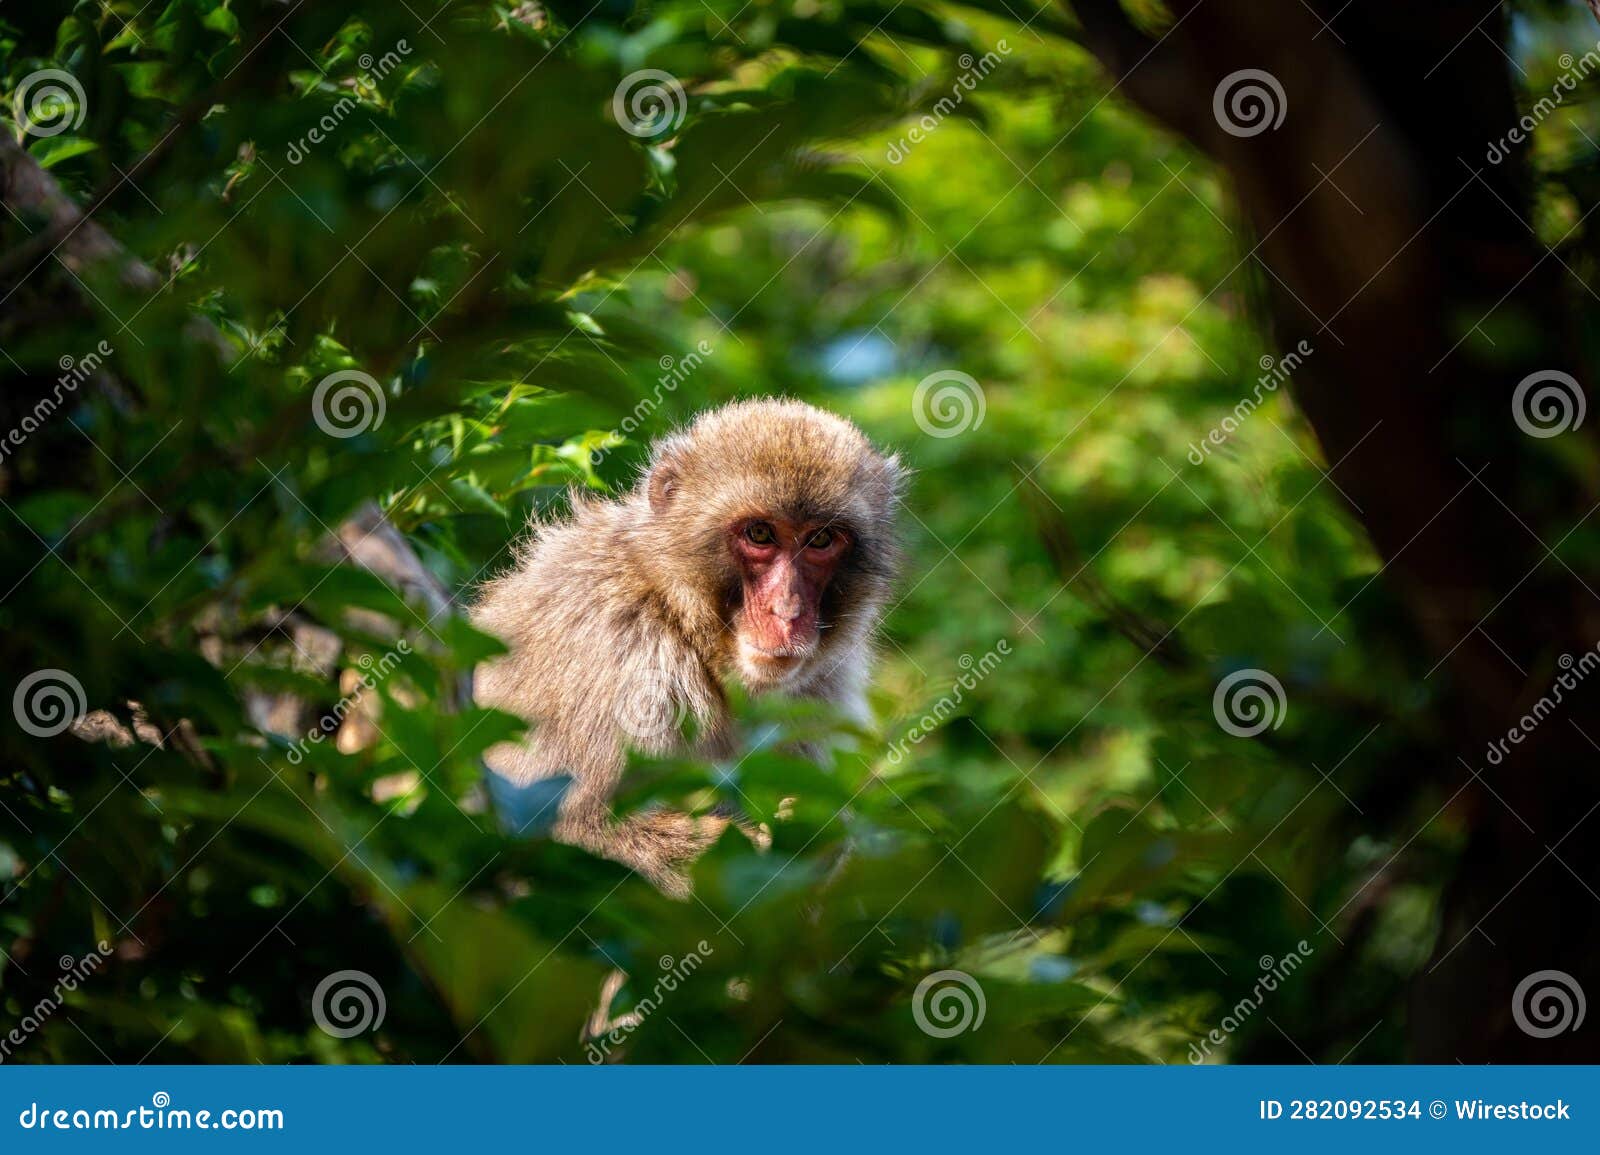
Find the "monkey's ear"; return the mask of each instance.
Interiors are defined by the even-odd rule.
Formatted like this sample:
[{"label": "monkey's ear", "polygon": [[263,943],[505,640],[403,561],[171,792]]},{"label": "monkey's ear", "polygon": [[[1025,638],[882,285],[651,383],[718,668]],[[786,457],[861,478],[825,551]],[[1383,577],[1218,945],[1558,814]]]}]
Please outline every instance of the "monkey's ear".
[{"label": "monkey's ear", "polygon": [[873,472],[873,480],[879,488],[879,498],[885,506],[891,508],[902,499],[909,484],[910,471],[903,463],[897,453],[880,459],[878,466]]},{"label": "monkey's ear", "polygon": [[909,484],[911,471],[905,465],[898,454],[890,454],[885,462],[888,483],[895,499],[902,497]]},{"label": "monkey's ear", "polygon": [[647,494],[651,511],[657,514],[663,513],[668,509],[679,486],[679,473],[676,463],[669,459],[663,459],[652,466],[647,479]]}]

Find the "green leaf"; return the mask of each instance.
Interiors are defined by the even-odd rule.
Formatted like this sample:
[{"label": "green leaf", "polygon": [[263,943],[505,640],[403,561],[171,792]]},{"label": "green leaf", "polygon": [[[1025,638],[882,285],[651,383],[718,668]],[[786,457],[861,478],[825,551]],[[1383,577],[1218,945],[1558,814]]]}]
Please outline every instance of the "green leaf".
[{"label": "green leaf", "polygon": [[30,153],[42,168],[49,169],[71,158],[95,151],[100,147],[97,142],[85,138],[62,135],[39,139],[30,148]]}]

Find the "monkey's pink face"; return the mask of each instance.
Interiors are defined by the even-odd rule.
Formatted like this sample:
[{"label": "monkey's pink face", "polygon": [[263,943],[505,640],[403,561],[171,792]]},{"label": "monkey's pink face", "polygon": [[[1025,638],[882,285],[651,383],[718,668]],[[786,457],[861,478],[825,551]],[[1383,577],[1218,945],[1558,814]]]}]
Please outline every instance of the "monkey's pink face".
[{"label": "monkey's pink face", "polygon": [[821,601],[838,565],[852,544],[845,530],[823,523],[798,523],[776,517],[744,519],[730,528],[730,547],[741,574],[743,600],[737,623],[740,672],[753,688],[780,682],[796,672],[815,652],[819,643]]}]

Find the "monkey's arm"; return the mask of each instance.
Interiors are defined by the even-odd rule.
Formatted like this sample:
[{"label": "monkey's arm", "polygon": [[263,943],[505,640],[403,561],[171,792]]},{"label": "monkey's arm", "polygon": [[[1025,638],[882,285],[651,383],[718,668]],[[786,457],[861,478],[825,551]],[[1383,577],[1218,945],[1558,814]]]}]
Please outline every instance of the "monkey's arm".
[{"label": "monkey's arm", "polygon": [[591,852],[630,867],[669,897],[686,900],[692,889],[688,871],[694,860],[719,838],[731,820],[715,814],[698,817],[669,810],[649,811],[614,821],[609,814],[584,810],[561,818],[555,833],[560,840],[584,847]]},{"label": "monkey's arm", "polygon": [[699,817],[665,810],[653,810],[615,819],[609,802],[622,776],[626,758],[614,734],[604,730],[589,734],[564,734],[556,723],[537,725],[525,743],[500,745],[490,750],[486,759],[492,771],[517,785],[569,774],[573,781],[561,801],[551,834],[559,841],[574,845],[633,869],[668,896],[686,900],[690,892],[688,865],[720,837],[731,818],[716,813]]}]

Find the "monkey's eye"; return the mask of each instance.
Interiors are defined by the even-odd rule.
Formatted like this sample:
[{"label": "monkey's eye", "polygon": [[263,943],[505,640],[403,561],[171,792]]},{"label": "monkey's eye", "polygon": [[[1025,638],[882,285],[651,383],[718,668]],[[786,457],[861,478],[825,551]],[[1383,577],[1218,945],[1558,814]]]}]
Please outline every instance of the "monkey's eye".
[{"label": "monkey's eye", "polygon": [[745,537],[753,544],[761,546],[768,546],[776,544],[777,536],[772,526],[763,522],[754,522],[745,529]]},{"label": "monkey's eye", "polygon": [[830,547],[836,538],[833,530],[823,529],[816,532],[809,540],[807,544],[810,549],[824,550]]}]

